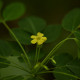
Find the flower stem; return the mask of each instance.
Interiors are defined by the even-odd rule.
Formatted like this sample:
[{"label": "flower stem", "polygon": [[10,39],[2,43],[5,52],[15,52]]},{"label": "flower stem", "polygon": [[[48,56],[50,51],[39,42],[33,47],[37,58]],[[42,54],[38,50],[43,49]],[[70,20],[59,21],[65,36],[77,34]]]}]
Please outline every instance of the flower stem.
[{"label": "flower stem", "polygon": [[36,48],[35,60],[35,63],[38,63],[40,50],[41,46],[39,45],[37,45]]},{"label": "flower stem", "polygon": [[46,57],[42,62],[41,64],[44,64],[49,58],[50,60],[50,58],[55,52],[58,48],[60,48],[65,41],[72,39],[72,40],[76,38],[67,38],[63,40],[54,47]]},{"label": "flower stem", "polygon": [[37,57],[37,63],[38,63],[40,51],[40,46],[38,46],[38,50]]},{"label": "flower stem", "polygon": [[[75,40],[75,38],[67,38],[63,40],[56,45],[45,58],[41,63],[41,65],[44,65],[44,63],[47,63],[51,56],[63,45],[63,43],[67,41],[68,40]],[[40,65],[39,68],[38,67],[37,72],[41,67]]]},{"label": "flower stem", "polygon": [[28,63],[31,67],[31,64],[27,54],[26,53],[23,47],[15,35],[6,23],[7,22],[3,21],[2,22],[7,29],[12,35],[15,39],[18,44],[22,50],[25,56],[28,61]]},{"label": "flower stem", "polygon": [[37,63],[37,59],[38,49],[38,45],[36,45],[36,49],[35,60],[35,65]]}]

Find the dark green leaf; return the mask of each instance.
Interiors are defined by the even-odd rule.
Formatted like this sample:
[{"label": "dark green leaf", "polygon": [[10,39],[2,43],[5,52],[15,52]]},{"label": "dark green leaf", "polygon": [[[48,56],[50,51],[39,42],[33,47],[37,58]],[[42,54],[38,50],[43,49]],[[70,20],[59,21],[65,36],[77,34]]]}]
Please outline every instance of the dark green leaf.
[{"label": "dark green leaf", "polygon": [[[80,61],[78,60],[73,60],[72,56],[71,56],[68,54],[60,54],[62,55],[58,55],[53,58],[56,60],[56,64],[57,63],[55,68],[54,71],[53,71],[55,76],[57,80],[65,80],[63,79],[68,80],[76,80],[80,77],[79,73],[80,75],[80,62],[79,64]],[[63,60],[63,61],[62,62],[62,60]]]},{"label": "dark green leaf", "polygon": [[23,77],[22,76],[18,76],[16,77],[15,77],[9,80],[23,80]]},{"label": "dark green leaf", "polygon": [[80,77],[80,60],[79,59],[75,59],[77,60],[74,60],[67,65],[68,68],[73,72],[74,72],[75,75],[79,77]]},{"label": "dark green leaf", "polygon": [[2,80],[21,80],[25,79],[21,76],[10,76],[6,77],[1,79]]},{"label": "dark green leaf", "polygon": [[31,77],[26,80],[40,80],[42,79],[38,78]]},{"label": "dark green leaf", "polygon": [[3,17],[5,21],[8,21],[17,19],[23,15],[25,11],[25,8],[23,4],[18,2],[14,3],[13,3],[7,6],[3,11]]},{"label": "dark green leaf", "polygon": [[[72,73],[66,67],[63,67],[63,68],[57,68],[53,71],[54,72],[54,76],[56,77],[56,80],[78,80],[76,78],[74,78],[68,75],[67,74],[69,74],[72,75]],[[66,75],[65,75],[66,74]]]},{"label": "dark green leaf", "polygon": [[[12,56],[8,57],[7,56],[7,60],[11,62],[11,64],[9,64],[14,66],[9,66],[5,68],[0,69],[0,71],[1,77],[0,78],[1,78],[12,76],[25,76],[29,75],[29,73],[22,69],[24,68],[27,69],[29,69],[27,65],[24,64],[26,63],[22,63],[18,60],[18,56],[10,57]],[[23,68],[19,68],[21,67],[19,66],[23,67]],[[15,67],[16,66],[18,67]]]},{"label": "dark green leaf", "polygon": [[73,60],[73,57],[70,55],[66,53],[67,54],[60,54],[55,56],[54,59],[56,62],[56,66],[63,66],[67,64],[72,60]]},{"label": "dark green leaf", "polygon": [[45,33],[43,34],[47,37],[47,41],[45,42],[51,42],[57,39],[60,35],[61,29],[61,25],[50,25],[48,26],[47,26],[43,33]]},{"label": "dark green leaf", "polygon": [[20,28],[21,28],[26,31],[31,32],[29,33],[36,34],[38,32],[40,32],[45,28],[46,24],[46,22],[42,19],[37,17],[31,16],[32,17],[27,17],[23,19],[20,21],[19,20],[19,24]]},{"label": "dark green leaf", "polygon": [[76,30],[74,34],[76,38],[75,40],[77,44],[78,48],[78,57],[80,60],[80,31],[77,30],[77,32]]},{"label": "dark green leaf", "polygon": [[21,53],[12,48],[11,44],[9,44],[9,42],[1,40],[0,41],[0,55],[3,56],[7,56],[20,54]]},{"label": "dark green leaf", "polygon": [[80,31],[78,30],[74,32],[75,37],[80,40]]},{"label": "dark green leaf", "polygon": [[[14,53],[15,56],[20,56],[21,54],[20,53],[23,53],[23,51],[22,51],[21,47],[19,45],[17,42],[12,41],[8,43],[10,44],[10,45],[15,51],[17,51],[17,54],[16,53]],[[18,54],[19,53],[19,54]]]},{"label": "dark green leaf", "polygon": [[[0,56],[0,68],[4,68],[9,66],[10,65],[7,65],[11,63],[6,59]],[[6,63],[8,64],[5,64]]]},{"label": "dark green leaf", "polygon": [[78,9],[74,9],[67,14],[64,18],[62,22],[63,28],[67,30],[72,32],[73,31],[79,26],[80,22],[80,9],[76,8]]},{"label": "dark green leaf", "polygon": [[[36,54],[35,50],[31,50],[31,52],[30,50],[28,54],[30,61],[31,59],[31,62],[34,66],[35,62],[34,64],[35,60],[35,52]],[[39,61],[44,58],[45,54],[41,49],[39,56],[39,60],[38,58]]]},{"label": "dark green leaf", "polygon": [[12,30],[18,39],[22,44],[31,44],[31,43],[30,40],[31,42],[30,34],[23,30],[19,28],[13,28]]}]

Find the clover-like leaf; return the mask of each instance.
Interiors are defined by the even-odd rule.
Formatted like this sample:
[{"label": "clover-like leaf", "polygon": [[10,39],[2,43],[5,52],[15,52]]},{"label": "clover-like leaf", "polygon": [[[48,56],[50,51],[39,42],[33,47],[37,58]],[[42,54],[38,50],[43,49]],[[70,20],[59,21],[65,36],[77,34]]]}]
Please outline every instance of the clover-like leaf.
[{"label": "clover-like leaf", "polygon": [[[0,68],[4,68],[10,66],[8,65],[7,64],[11,64],[10,63],[7,59],[2,57],[1,55],[0,57]],[[8,63],[6,64],[4,63]]]},{"label": "clover-like leaf", "polygon": [[[54,72],[54,76],[55,76],[56,80],[78,80],[77,79],[71,76],[73,74],[66,67],[62,67],[62,68],[57,68],[53,71]],[[70,76],[69,76],[70,75]]]},{"label": "clover-like leaf", "polygon": [[[32,35],[23,30],[19,28],[13,28],[12,30],[18,39],[22,44],[31,44],[30,40],[31,42],[31,40],[30,36]],[[13,37],[13,36],[12,35],[12,37]]]},{"label": "clover-like leaf", "polygon": [[0,79],[2,80],[21,80],[25,79],[21,76],[10,76],[6,77]]},{"label": "clover-like leaf", "polygon": [[[17,76],[22,76],[22,77],[26,76],[29,77],[26,75],[29,75],[28,71],[27,73],[26,70],[27,69],[29,68],[24,64],[26,63],[22,63],[18,60],[18,56],[12,56],[14,57],[10,56],[6,58],[8,59],[7,60],[11,62],[10,64],[11,65],[5,68],[1,68],[0,71],[0,79],[7,78],[5,77],[13,76],[14,79],[16,75]],[[14,80],[13,78],[12,80]],[[24,68],[25,68],[25,69],[24,70]],[[8,78],[8,80],[9,80],[9,79]],[[11,79],[10,78],[10,80],[11,80]]]},{"label": "clover-like leaf", "polygon": [[47,38],[47,39],[46,43],[54,41],[59,37],[61,32],[61,27],[63,26],[59,25],[51,25],[47,26],[43,33],[44,33],[44,34]]},{"label": "clover-like leaf", "polygon": [[55,56],[54,59],[56,62],[56,64],[54,65],[59,66],[64,66],[70,62],[72,59],[73,61],[73,57],[70,55],[66,53],[67,54],[63,53],[65,54],[60,54]]},{"label": "clover-like leaf", "polygon": [[71,61],[67,66],[76,76],[80,77],[80,60],[78,59],[74,59],[76,60]]},{"label": "clover-like leaf", "polygon": [[80,22],[80,9],[78,8],[76,9],[74,9],[67,14],[64,18],[62,22],[62,24],[63,28],[67,30],[67,31],[71,31],[71,32],[75,30],[77,30],[75,29],[79,26]]},{"label": "clover-like leaf", "polygon": [[56,62],[55,66],[56,66],[54,70],[53,71],[54,74],[57,80],[65,80],[63,79],[68,80],[75,80],[80,79],[80,74],[79,76],[80,72],[80,65],[79,60],[74,59],[73,61],[72,55],[71,57],[69,54],[61,54],[54,57],[54,58]]},{"label": "clover-like leaf", "polygon": [[80,30],[78,30],[74,32],[74,36],[79,40],[80,40]]},{"label": "clover-like leaf", "polygon": [[8,21],[17,19],[23,15],[25,11],[25,8],[23,4],[19,2],[14,2],[16,3],[12,3],[5,7],[5,9],[3,11],[3,17],[5,21]]},{"label": "clover-like leaf", "polygon": [[40,32],[45,28],[46,24],[46,22],[42,19],[37,17],[31,16],[29,17],[27,17],[23,19],[20,21],[19,22],[20,29],[21,28],[24,30],[33,34],[37,34],[35,33]]},{"label": "clover-like leaf", "polygon": [[20,55],[20,52],[15,49],[16,47],[18,50],[17,46],[13,48],[12,46],[8,41],[0,40],[0,55],[3,56],[18,55]]}]

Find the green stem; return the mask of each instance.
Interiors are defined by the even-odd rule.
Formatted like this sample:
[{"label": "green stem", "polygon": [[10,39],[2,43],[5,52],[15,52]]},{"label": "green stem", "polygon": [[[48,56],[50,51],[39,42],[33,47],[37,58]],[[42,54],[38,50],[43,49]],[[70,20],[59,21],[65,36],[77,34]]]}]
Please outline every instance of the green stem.
[{"label": "green stem", "polygon": [[27,65],[28,67],[27,62],[23,54],[21,54],[22,57],[26,65],[26,67]]},{"label": "green stem", "polygon": [[40,51],[40,46],[38,46],[38,50],[37,57],[37,63],[38,63]]},{"label": "green stem", "polygon": [[35,60],[35,65],[37,61],[37,55],[38,49],[38,45],[36,45],[36,49]]},{"label": "green stem", "polygon": [[37,45],[36,48],[35,60],[35,63],[38,63],[40,51],[41,45]]},{"label": "green stem", "polygon": [[76,38],[67,38],[63,40],[54,47],[46,57],[42,62],[41,64],[44,64],[49,58],[50,60],[50,58],[55,52],[58,48],[60,48],[65,41],[72,39],[72,40]]},{"label": "green stem", "polygon": [[68,38],[73,35],[76,30],[78,30],[79,27],[76,27],[75,30],[74,30],[66,37]]},{"label": "green stem", "polygon": [[[50,58],[51,56],[52,58],[52,56],[58,49],[59,48],[61,47],[64,42],[66,42],[66,41],[71,39],[72,40],[76,39],[74,38],[67,38],[63,40],[56,45],[45,58],[41,63],[41,65],[45,65],[43,64],[46,63],[47,63]],[[39,68],[38,67],[37,72],[41,67],[40,65]],[[47,62],[46,62],[46,61],[47,61]]]},{"label": "green stem", "polygon": [[3,21],[2,22],[7,29],[12,35],[15,39],[22,50],[27,59],[30,66],[31,66],[31,64],[29,60],[28,56],[25,51],[23,47],[15,35],[6,23],[7,22]]},{"label": "green stem", "polygon": [[39,62],[38,61],[40,50],[40,46],[38,45],[37,44],[36,49],[35,59],[35,63]]}]

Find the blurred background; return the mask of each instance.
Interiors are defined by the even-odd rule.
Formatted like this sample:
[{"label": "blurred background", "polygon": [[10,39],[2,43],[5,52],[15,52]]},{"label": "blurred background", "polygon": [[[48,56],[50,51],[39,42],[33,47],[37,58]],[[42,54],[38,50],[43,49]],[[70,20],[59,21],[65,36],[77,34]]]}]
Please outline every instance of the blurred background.
[{"label": "blurred background", "polygon": [[[68,12],[71,11],[72,9],[74,9],[74,8],[80,8],[80,0],[2,0],[4,4],[2,9],[4,9],[5,6],[13,2],[16,2],[16,1],[22,2],[26,6],[26,13],[24,14],[24,17],[26,15],[26,16],[31,16],[32,14],[33,16],[37,16],[42,18],[46,20],[47,24],[61,24],[62,20],[64,17]],[[76,45],[74,44],[73,41],[70,42],[70,41],[68,43],[64,44],[65,45],[64,48],[62,48],[62,50],[59,51],[63,51],[63,49],[64,49],[64,51],[69,51],[70,53],[76,53],[76,50],[75,49],[76,48]],[[0,23],[0,38],[2,38],[5,39],[6,38],[6,39],[9,39],[9,34],[8,34],[8,31],[5,29],[5,27],[3,27],[3,25]],[[55,44],[57,44],[57,42],[58,42],[64,38],[64,35],[65,37],[68,35],[67,32],[65,30],[62,31],[62,35],[60,36],[60,38],[58,38],[58,40],[55,43],[53,42],[53,44],[52,43],[48,44],[49,46],[47,46],[47,48],[49,47],[49,49],[51,50],[51,49]],[[16,21],[10,21],[10,22],[7,22],[8,25],[12,28],[12,27],[17,27],[18,25],[17,24],[18,21],[16,20]],[[66,45],[68,44],[70,46],[66,48]],[[70,44],[72,43],[73,45]],[[75,45],[75,47],[73,47]],[[70,48],[72,48],[70,49]],[[46,49],[46,48],[45,48]],[[49,51],[49,50],[48,50]],[[71,51],[71,52],[70,51]]]},{"label": "blurred background", "polygon": [[43,18],[48,22],[46,23],[48,23],[52,24],[50,23],[54,24],[52,23],[56,24],[61,23],[62,18],[63,20],[64,15],[65,15],[71,10],[75,8],[79,8],[80,6],[80,0],[1,0],[4,2],[4,6],[5,6],[13,2],[19,1],[20,2],[24,3],[26,7],[26,12],[27,10],[26,15],[32,15],[39,16]]}]

